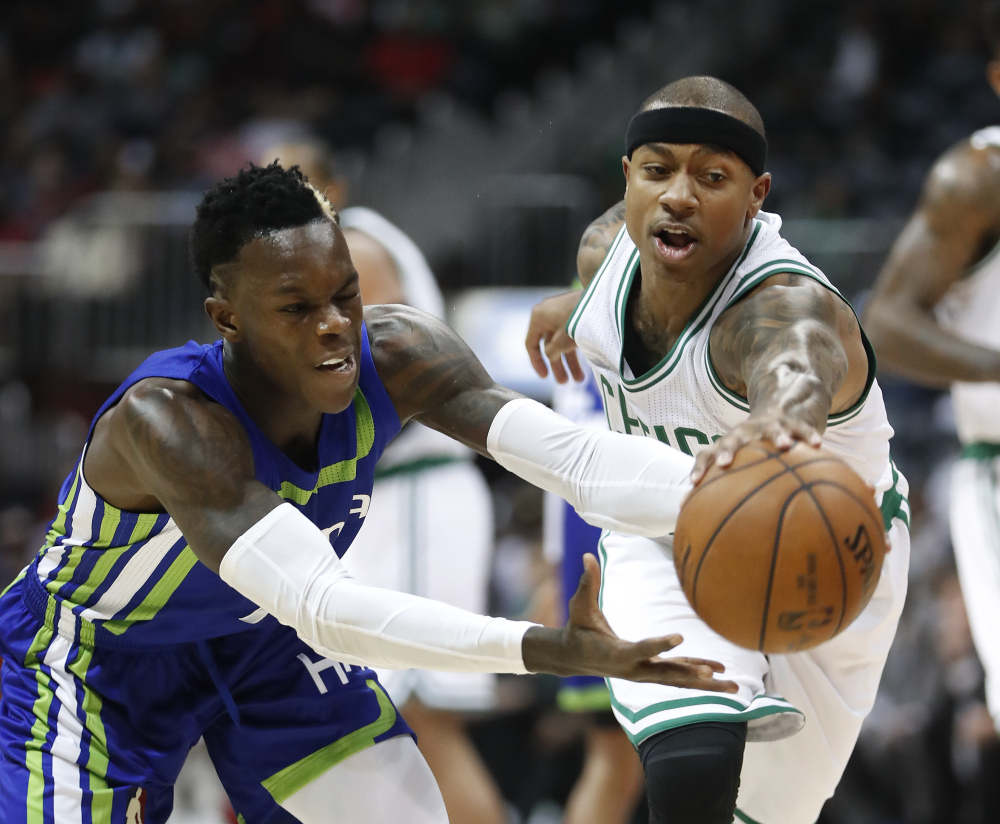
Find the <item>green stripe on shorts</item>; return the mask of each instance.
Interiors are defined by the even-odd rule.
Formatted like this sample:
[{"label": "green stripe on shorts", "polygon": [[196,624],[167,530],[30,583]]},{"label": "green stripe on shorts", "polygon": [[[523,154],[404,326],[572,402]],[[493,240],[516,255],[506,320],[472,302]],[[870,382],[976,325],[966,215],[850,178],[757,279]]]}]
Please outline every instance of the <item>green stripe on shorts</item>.
[{"label": "green stripe on shorts", "polygon": [[279,805],[331,768],[352,755],[374,745],[374,739],[391,728],[396,722],[397,714],[394,706],[376,681],[370,679],[365,682],[376,694],[381,713],[376,720],[289,766],[267,779],[261,783]]}]

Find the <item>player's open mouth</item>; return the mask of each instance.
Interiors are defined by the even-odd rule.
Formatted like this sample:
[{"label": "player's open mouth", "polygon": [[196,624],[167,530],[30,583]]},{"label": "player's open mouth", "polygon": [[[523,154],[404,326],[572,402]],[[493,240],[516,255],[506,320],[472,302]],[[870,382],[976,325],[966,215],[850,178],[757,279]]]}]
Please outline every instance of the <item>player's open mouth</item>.
[{"label": "player's open mouth", "polygon": [[340,357],[329,357],[315,368],[325,373],[330,374],[347,375],[353,373],[355,366],[355,361],[353,355],[347,355]]},{"label": "player's open mouth", "polygon": [[691,253],[697,243],[697,239],[689,233],[678,230],[668,230],[664,229],[653,234],[654,243],[659,253],[668,260],[679,260]]}]

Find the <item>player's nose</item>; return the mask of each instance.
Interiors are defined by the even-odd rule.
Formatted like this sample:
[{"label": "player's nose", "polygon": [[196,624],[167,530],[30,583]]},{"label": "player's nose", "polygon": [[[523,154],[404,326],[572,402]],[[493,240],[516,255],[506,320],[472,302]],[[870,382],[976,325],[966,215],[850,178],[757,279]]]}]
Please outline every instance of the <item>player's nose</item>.
[{"label": "player's nose", "polygon": [[350,326],[351,321],[349,316],[336,305],[331,303],[326,306],[319,314],[317,318],[316,331],[318,335],[341,334]]},{"label": "player's nose", "polygon": [[658,198],[659,204],[671,212],[678,214],[692,211],[696,208],[697,204],[693,183],[689,176],[682,173],[672,175],[665,183]]}]

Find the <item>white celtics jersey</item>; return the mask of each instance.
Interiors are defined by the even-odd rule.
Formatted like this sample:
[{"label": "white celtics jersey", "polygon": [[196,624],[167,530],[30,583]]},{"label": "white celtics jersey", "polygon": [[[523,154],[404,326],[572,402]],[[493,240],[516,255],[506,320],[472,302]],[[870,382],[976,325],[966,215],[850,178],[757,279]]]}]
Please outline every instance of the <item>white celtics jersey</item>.
[{"label": "white celtics jersey", "polygon": [[[342,229],[352,229],[368,235],[381,244],[395,264],[407,305],[443,319],[445,314],[444,300],[430,267],[419,248],[404,232],[380,214],[366,207],[354,206],[340,211],[340,225]],[[384,477],[387,472],[409,471],[457,460],[472,460],[473,452],[452,438],[411,421],[388,446],[380,459],[375,477]]]},{"label": "white celtics jersey", "polygon": [[[951,286],[936,307],[936,313],[941,326],[964,340],[994,349],[1000,349],[1000,242],[960,280]],[[1000,383],[992,382],[963,383],[957,382],[952,385],[952,397],[959,439],[966,445],[978,442],[1000,444]],[[978,131],[971,136],[971,144],[979,150],[991,146],[1000,149],[1000,127],[995,126]]]},{"label": "white celtics jersey", "polygon": [[[710,363],[709,340],[712,325],[722,312],[770,276],[786,271],[809,276],[836,292],[825,276],[779,235],[781,221],[777,215],[759,212],[742,254],[691,319],[667,356],[646,374],[635,376],[623,358],[623,326],[628,295],[639,265],[639,252],[623,227],[566,327],[598,376],[609,427],[617,432],[656,438],[693,456],[749,416],[748,401],[725,388]],[[830,416],[823,446],[846,461],[864,480],[876,489],[878,499],[895,486],[896,473],[889,459],[889,440],[893,432],[887,420],[881,392],[874,378],[874,358],[866,339],[870,372],[864,395],[851,409]],[[886,496],[886,504],[899,496],[895,493]]]}]

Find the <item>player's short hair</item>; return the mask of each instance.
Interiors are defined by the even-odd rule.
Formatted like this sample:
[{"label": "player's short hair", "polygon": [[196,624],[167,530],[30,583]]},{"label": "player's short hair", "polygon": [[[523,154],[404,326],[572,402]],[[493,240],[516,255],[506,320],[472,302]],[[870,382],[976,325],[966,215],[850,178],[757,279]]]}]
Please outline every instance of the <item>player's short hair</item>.
[{"label": "player's short hair", "polygon": [[323,195],[311,185],[296,165],[286,169],[275,162],[263,167],[251,164],[233,177],[223,179],[206,192],[197,209],[196,218],[190,234],[190,254],[195,273],[209,292],[213,292],[212,270],[215,265],[234,261],[242,247],[253,240],[279,230],[301,226],[323,218],[339,221],[336,212]]},{"label": "player's short hair", "polygon": [[984,35],[990,50],[990,58],[995,59],[1000,58],[1000,3],[995,0],[988,0],[983,5],[983,13]]},{"label": "player's short hair", "polygon": [[712,76],[692,76],[679,79],[661,88],[648,97],[640,107],[640,111],[675,106],[704,108],[723,112],[743,122],[759,133],[762,137],[766,137],[763,120],[758,110],[745,95],[728,83]]}]

